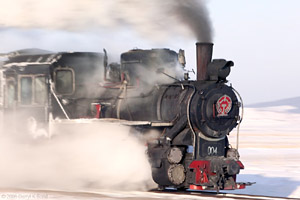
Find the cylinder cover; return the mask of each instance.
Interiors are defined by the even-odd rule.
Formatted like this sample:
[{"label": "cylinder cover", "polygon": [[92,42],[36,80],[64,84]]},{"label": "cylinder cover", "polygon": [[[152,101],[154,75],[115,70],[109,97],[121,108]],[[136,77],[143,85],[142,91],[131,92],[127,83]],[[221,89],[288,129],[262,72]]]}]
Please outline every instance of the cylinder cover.
[{"label": "cylinder cover", "polygon": [[171,182],[176,185],[179,185],[184,182],[185,178],[185,170],[183,165],[179,164],[172,164],[174,165],[170,165],[170,167],[168,169],[168,177]]}]

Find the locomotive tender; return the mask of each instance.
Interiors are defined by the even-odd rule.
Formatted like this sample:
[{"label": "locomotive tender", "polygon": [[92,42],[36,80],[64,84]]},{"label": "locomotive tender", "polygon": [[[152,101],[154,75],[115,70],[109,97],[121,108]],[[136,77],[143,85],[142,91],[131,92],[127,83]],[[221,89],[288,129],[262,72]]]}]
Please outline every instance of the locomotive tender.
[{"label": "locomotive tender", "polygon": [[[120,63],[107,63],[106,51],[102,53],[76,52],[54,53],[46,51],[28,50],[19,51],[8,54],[0,69],[1,76],[0,105],[6,126],[14,127],[15,121],[35,120],[38,128],[48,129],[48,124],[57,119],[70,121],[83,118],[92,120],[107,121],[117,121],[123,124],[131,126],[143,132],[155,129],[160,133],[158,137],[148,143],[148,154],[152,169],[153,180],[162,188],[170,187],[180,189],[209,190],[232,189],[243,189],[248,183],[236,183],[236,176],[244,167],[239,158],[238,151],[230,146],[227,135],[241,122],[240,111],[241,103],[234,89],[226,84],[233,62],[220,59],[211,61],[213,43],[197,43],[197,81],[188,81],[188,73],[182,76],[185,63],[184,54],[182,50],[177,53],[168,49],[159,49],[145,50],[135,49],[122,54]],[[27,131],[23,129],[15,131],[22,134]]]}]

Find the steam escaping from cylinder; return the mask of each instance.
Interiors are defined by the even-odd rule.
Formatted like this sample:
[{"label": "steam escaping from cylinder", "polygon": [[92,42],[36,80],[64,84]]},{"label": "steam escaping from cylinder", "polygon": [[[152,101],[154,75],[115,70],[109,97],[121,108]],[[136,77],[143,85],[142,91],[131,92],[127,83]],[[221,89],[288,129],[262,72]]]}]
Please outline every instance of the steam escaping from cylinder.
[{"label": "steam escaping from cylinder", "polygon": [[147,147],[130,133],[130,128],[116,124],[98,123],[82,123],[79,119],[78,123],[71,123],[52,125],[51,129],[53,135],[49,138],[39,135],[32,137],[23,132],[13,134],[3,130],[0,134],[1,138],[0,145],[0,188],[13,188],[36,189],[94,191],[105,189],[120,190],[145,190],[155,186],[151,178],[151,173],[150,166],[145,152]]},{"label": "steam escaping from cylinder", "polygon": [[110,1],[100,0],[79,0],[75,1],[69,0],[54,0],[50,1],[28,0],[11,0],[1,4],[0,13],[0,27],[51,29],[74,31],[101,31],[110,29],[111,31],[120,30],[132,30],[137,32],[142,36],[154,40],[163,40],[168,39],[172,35],[184,37],[196,37],[197,41],[207,42],[211,42],[212,38],[210,22],[204,0],[167,0],[163,1],[159,0],[146,1],[134,0],[114,0]]}]

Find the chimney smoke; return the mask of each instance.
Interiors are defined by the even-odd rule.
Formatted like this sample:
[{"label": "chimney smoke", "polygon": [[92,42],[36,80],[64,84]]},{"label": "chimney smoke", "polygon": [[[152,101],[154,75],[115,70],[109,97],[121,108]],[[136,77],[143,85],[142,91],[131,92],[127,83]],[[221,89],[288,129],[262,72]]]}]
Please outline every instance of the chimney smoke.
[{"label": "chimney smoke", "polygon": [[[24,28],[48,30],[57,30],[81,32],[84,31],[101,33],[105,30],[112,32],[127,30],[135,32],[145,38],[155,41],[165,41],[174,35],[186,38],[194,37],[197,41],[204,42],[212,42],[212,29],[208,12],[205,0],[153,0],[149,1],[133,0],[113,0],[109,1],[101,0],[94,0],[90,1],[82,0],[54,0],[50,1],[30,0],[10,0],[1,5],[0,10],[0,28]],[[144,12],[136,12],[142,10]]]}]

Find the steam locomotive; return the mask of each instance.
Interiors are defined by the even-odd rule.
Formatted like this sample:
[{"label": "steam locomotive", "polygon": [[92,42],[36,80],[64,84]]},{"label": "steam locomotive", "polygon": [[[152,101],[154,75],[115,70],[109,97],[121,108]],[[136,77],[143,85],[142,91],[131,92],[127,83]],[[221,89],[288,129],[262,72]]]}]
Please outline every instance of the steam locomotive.
[{"label": "steam locomotive", "polygon": [[[145,133],[150,130],[155,130],[159,132],[159,136],[148,142],[148,154],[151,165],[153,180],[162,188],[169,187],[179,189],[206,190],[241,189],[246,187],[247,183],[236,183],[236,176],[244,166],[240,160],[238,151],[230,146],[227,135],[241,122],[240,111],[241,101],[234,89],[226,84],[233,62],[222,59],[211,60],[213,43],[197,43],[197,81],[189,80],[188,73],[184,73],[185,58],[183,49],[177,52],[167,49],[154,49],[148,50],[134,49],[121,54],[120,63],[108,63],[106,51],[102,53],[80,52],[66,52],[56,53],[33,49],[16,51],[5,55],[7,59],[2,62],[0,69],[1,77],[0,103],[5,126],[14,127],[15,121],[35,120],[37,129],[48,129],[48,124],[54,121],[70,121],[78,119],[119,122]],[[24,134],[25,128],[15,131]]]}]

